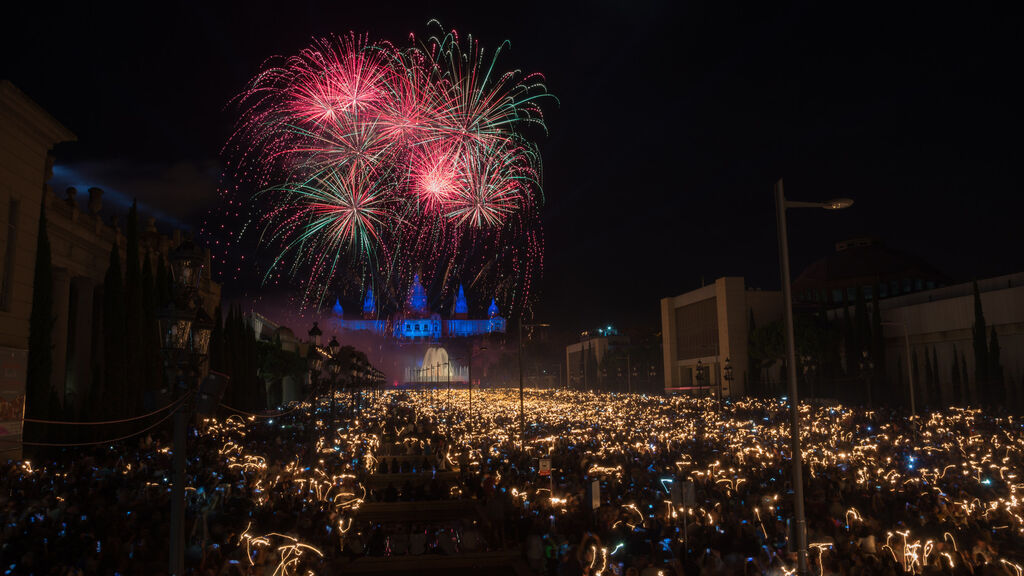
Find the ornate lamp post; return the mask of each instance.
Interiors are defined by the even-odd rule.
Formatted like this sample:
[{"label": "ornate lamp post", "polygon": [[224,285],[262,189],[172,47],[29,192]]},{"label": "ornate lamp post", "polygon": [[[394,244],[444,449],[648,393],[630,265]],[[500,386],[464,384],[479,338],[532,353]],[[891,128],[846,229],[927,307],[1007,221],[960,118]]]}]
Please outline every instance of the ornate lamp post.
[{"label": "ornate lamp post", "polygon": [[213,322],[202,308],[198,288],[202,275],[204,255],[191,241],[186,241],[169,255],[174,283],[174,298],[170,305],[158,314],[161,347],[168,383],[172,386],[178,403],[173,416],[173,480],[171,500],[171,517],[169,571],[172,576],[184,576],[184,501],[186,434],[186,397],[191,387],[197,387],[207,356]]},{"label": "ornate lamp post", "polygon": [[[320,376],[323,368],[323,358],[320,347],[322,332],[319,328],[317,322],[314,322],[312,327],[308,332],[311,344],[311,354],[308,355],[310,376],[310,389],[315,392],[317,390]],[[316,432],[316,426],[315,428],[316,417],[320,410],[320,402],[319,397],[314,396],[315,400],[313,425],[310,428],[309,442],[310,446],[314,446],[314,439]]]},{"label": "ornate lamp post", "polygon": [[341,347],[339,343],[333,335],[328,345],[328,349],[330,353],[330,358],[328,364],[328,369],[330,373],[330,397],[331,401],[330,408],[330,428],[332,436],[332,443],[335,428],[336,394],[337,381],[341,371],[341,365],[337,357]]}]

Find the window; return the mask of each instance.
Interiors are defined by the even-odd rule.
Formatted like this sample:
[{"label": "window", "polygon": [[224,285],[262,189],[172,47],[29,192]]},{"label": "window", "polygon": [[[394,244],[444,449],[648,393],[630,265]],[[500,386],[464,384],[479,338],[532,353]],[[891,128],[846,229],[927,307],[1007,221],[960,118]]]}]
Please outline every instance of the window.
[{"label": "window", "polygon": [[911,279],[904,279],[903,284],[903,293],[907,293],[911,292],[913,288]]},{"label": "window", "polygon": [[883,283],[882,282],[879,286],[879,291],[878,298],[886,298],[888,295],[888,289],[887,284]]},{"label": "window", "polygon": [[862,286],[862,288],[864,295],[865,300],[873,300],[873,287],[869,285]]},{"label": "window", "polygon": [[842,293],[841,289],[833,289],[832,294],[832,299],[833,303],[840,304],[843,300]]},{"label": "window", "polygon": [[931,290],[935,288],[935,282],[931,280],[930,280],[926,282],[926,288],[929,290]]},{"label": "window", "polygon": [[915,291],[921,291],[923,288],[923,284],[921,279],[915,279],[914,283],[914,287]]},{"label": "window", "polygon": [[895,280],[894,280],[890,282],[891,294],[894,296],[899,294],[899,281]]},{"label": "window", "polygon": [[847,288],[847,296],[850,302],[852,302],[856,301],[856,287],[851,286]]},{"label": "window", "polygon": [[7,223],[7,235],[4,253],[2,285],[0,283],[0,310],[6,311],[10,310],[13,285],[14,266],[16,242],[18,231],[19,204],[17,200],[11,199],[9,203]]}]

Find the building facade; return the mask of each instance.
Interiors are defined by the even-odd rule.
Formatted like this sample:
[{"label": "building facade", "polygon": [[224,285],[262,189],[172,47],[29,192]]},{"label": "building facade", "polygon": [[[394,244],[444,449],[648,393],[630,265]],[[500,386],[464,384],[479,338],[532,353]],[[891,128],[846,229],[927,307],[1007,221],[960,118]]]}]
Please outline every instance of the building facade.
[{"label": "building facade", "polygon": [[[0,289],[0,360],[3,366],[0,384],[0,439],[17,436],[17,442],[4,442],[3,446],[18,446],[0,458],[20,452],[20,434],[24,408],[29,332],[40,206],[45,206],[51,253],[53,296],[52,370],[50,383],[62,405],[84,396],[103,367],[103,284],[113,245],[118,246],[122,267],[126,261],[126,239],[119,215],[103,213],[103,190],[91,187],[87,199],[78,197],[77,189],[69,188],[59,199],[46,183],[52,175],[53,158],[50,151],[56,143],[75,140],[74,136],[9,82],[0,82],[0,204],[5,232],[0,250],[0,269],[3,273]],[[155,270],[156,258],[164,258],[183,241],[181,230],[170,236],[159,234],[152,218],[139,233],[140,258],[150,258]],[[220,287],[206,272],[199,287],[205,310],[212,315],[220,301]],[[205,268],[210,271],[210,252],[206,251]]]},{"label": "building facade", "polygon": [[[971,404],[979,402],[975,370],[975,359],[973,347],[973,331],[975,316],[973,283],[969,282],[878,300],[885,339],[885,371],[890,381],[908,386],[912,372],[917,389],[924,389],[923,382],[927,373],[923,364],[927,356],[937,368],[937,382],[942,399],[916,398],[918,406],[953,403],[953,376],[954,356],[959,370],[968,376],[967,388]],[[994,329],[998,337],[1004,384],[1011,393],[1024,394],[1024,272],[977,281],[987,332]],[[829,320],[838,321],[844,316],[843,307],[827,312]],[[908,389],[898,395],[910,398]],[[909,343],[911,358],[907,358],[907,339]],[[912,369],[916,358],[918,370]],[[1016,398],[1018,404],[1023,398]]]},{"label": "building facade", "polygon": [[[748,375],[748,344],[751,315],[758,325],[780,319],[783,311],[781,292],[755,290],[747,288],[742,277],[722,277],[712,283],[687,293],[661,300],[661,317],[665,392],[670,393],[687,393],[722,397],[743,396]],[[726,380],[726,359],[732,371],[732,381]],[[704,369],[705,378],[698,378],[698,366]]]},{"label": "building facade", "polygon": [[20,457],[22,421],[24,414],[29,328],[33,290],[33,280],[40,208],[52,170],[53,161],[50,152],[56,144],[76,140],[74,135],[7,80],[0,83],[0,227],[0,274],[0,408],[0,459]]},{"label": "building facade", "polygon": [[389,318],[381,318],[378,313],[372,288],[364,295],[361,318],[347,318],[340,301],[336,301],[330,317],[324,320],[325,326],[340,332],[366,332],[378,335],[388,335],[399,341],[437,341],[458,338],[466,338],[505,333],[506,321],[500,314],[497,304],[493,298],[488,308],[486,318],[469,318],[467,298],[461,284],[457,291],[450,316],[446,317],[429,309],[426,292],[417,273],[410,287],[403,310]]}]

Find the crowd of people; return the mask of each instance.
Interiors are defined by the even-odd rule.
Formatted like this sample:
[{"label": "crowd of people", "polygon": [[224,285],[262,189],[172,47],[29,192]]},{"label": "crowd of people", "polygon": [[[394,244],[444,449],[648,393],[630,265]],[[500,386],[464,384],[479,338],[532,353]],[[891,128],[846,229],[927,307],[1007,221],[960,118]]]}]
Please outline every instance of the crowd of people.
[{"label": "crowd of people", "polygon": [[[336,431],[324,424],[328,402],[306,403],[275,415],[239,415],[195,422],[189,433],[186,482],[186,561],[191,573],[209,575],[330,574],[364,558],[511,553],[538,575],[792,574],[797,566],[786,400],[711,401],[694,398],[528,390],[524,431],[519,430],[518,395],[502,390],[482,390],[470,414],[462,391],[454,391],[452,402],[433,402],[428,394],[398,391],[378,395],[338,416]],[[1016,493],[1024,473],[1024,428],[1014,418],[958,408],[921,417],[853,408],[801,405],[808,562],[812,574],[1021,574],[1024,561],[1024,503]],[[8,574],[166,574],[172,473],[170,436],[159,427],[127,441],[90,447],[47,448],[27,460],[6,462],[0,474],[0,565]],[[374,513],[438,501],[461,510],[459,518],[378,519]]]}]

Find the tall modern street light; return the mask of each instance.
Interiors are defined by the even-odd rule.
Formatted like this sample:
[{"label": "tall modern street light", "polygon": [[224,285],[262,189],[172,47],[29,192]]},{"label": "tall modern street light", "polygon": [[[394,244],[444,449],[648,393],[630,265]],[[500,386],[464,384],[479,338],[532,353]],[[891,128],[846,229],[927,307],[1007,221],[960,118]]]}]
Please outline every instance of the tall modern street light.
[{"label": "tall modern street light", "polygon": [[791,208],[819,208],[829,210],[845,209],[853,204],[853,200],[844,198],[823,202],[787,201],[784,195],[783,181],[780,177],[775,186],[776,206],[781,275],[785,315],[787,376],[790,406],[791,426],[791,443],[793,475],[794,502],[798,559],[798,575],[804,576],[808,574],[807,558],[806,523],[804,504],[802,466],[802,458],[799,433],[799,411],[793,314],[792,307],[791,284],[786,221],[786,209]]},{"label": "tall modern street light", "polygon": [[916,416],[915,398],[914,391],[914,377],[911,359],[911,352],[909,340],[909,331],[907,326],[904,322],[882,321],[880,325],[887,326],[894,326],[902,328],[904,336],[907,361],[909,395],[910,405],[912,416]]}]

